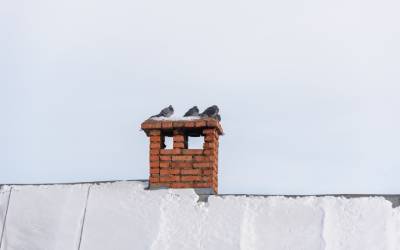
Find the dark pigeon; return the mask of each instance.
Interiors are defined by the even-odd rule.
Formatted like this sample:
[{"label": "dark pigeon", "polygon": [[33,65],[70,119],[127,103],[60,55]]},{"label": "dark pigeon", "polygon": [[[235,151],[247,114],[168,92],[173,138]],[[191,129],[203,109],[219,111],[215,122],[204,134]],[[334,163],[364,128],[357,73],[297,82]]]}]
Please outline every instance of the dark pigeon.
[{"label": "dark pigeon", "polygon": [[219,109],[217,105],[212,105],[214,106],[209,107],[199,115],[202,117],[205,117],[216,118],[217,114],[218,116],[219,110]]},{"label": "dark pigeon", "polygon": [[166,108],[162,109],[160,113],[157,115],[151,116],[150,119],[152,118],[161,117],[169,117],[174,114],[174,110],[172,106],[173,105],[170,105]]},{"label": "dark pigeon", "polygon": [[197,116],[199,116],[199,110],[197,106],[195,106],[191,108],[184,114],[184,117]]},{"label": "dark pigeon", "polygon": [[218,113],[215,117],[215,119],[218,119],[216,120],[221,121],[221,117]]}]

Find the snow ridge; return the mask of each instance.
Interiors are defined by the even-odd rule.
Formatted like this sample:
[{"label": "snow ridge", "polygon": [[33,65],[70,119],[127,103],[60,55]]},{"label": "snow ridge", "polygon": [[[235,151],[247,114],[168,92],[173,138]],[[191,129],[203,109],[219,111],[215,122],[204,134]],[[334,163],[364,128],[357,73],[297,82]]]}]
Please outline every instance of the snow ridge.
[{"label": "snow ridge", "polygon": [[325,227],[326,213],[324,208],[319,203],[319,208],[322,216],[321,221],[321,232],[320,236],[321,240],[321,250],[325,250],[326,248],[325,232],[326,233]]},{"label": "snow ridge", "polygon": [[[162,242],[163,238],[161,237],[166,234],[165,230],[166,230],[168,226],[166,220],[166,214],[165,209],[166,211],[166,204],[169,202],[165,200],[167,199],[168,201],[170,196],[168,192],[166,196],[161,197],[160,208],[159,206],[160,211],[159,222],[157,235],[155,239],[153,241],[150,248],[152,250],[163,249],[163,245]],[[165,247],[164,245],[165,249],[167,249],[166,245]]]},{"label": "snow ridge", "polygon": [[250,202],[246,198],[244,209],[242,221],[240,229],[240,249],[254,249],[254,244],[255,240],[254,235],[255,237],[254,226],[254,221],[255,217],[253,209],[250,206],[255,204],[250,204]]},{"label": "snow ridge", "polygon": [[3,237],[5,229],[6,222],[7,218],[7,215],[9,207],[11,196],[12,191],[12,187],[11,186],[8,192],[8,196],[7,203],[4,216],[3,218],[3,222],[2,229],[0,237],[0,249],[2,249]]},{"label": "snow ridge", "polygon": [[85,222],[87,210],[89,198],[91,187],[93,185],[89,185],[87,189],[87,191],[85,203],[83,212],[81,221],[80,236],[79,235],[78,250],[82,249],[81,248],[81,246],[82,238],[84,230]]}]

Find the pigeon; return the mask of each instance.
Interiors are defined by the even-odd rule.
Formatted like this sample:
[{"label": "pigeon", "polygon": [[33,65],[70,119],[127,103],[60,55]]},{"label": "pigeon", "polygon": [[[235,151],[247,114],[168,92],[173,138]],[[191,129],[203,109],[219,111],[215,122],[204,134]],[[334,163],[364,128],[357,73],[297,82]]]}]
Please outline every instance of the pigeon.
[{"label": "pigeon", "polygon": [[172,106],[173,105],[170,105],[166,108],[162,109],[160,113],[158,115],[154,115],[149,118],[152,119],[150,118],[162,117],[169,117],[174,114],[174,110]]},{"label": "pigeon", "polygon": [[191,108],[184,114],[184,117],[197,116],[199,116],[199,110],[197,106],[195,106]]},{"label": "pigeon", "polygon": [[218,116],[219,110],[219,109],[217,105],[212,105],[214,106],[209,107],[199,115],[202,117],[207,117],[216,118],[217,114]]},{"label": "pigeon", "polygon": [[221,121],[221,117],[218,113],[215,117],[218,121]]}]

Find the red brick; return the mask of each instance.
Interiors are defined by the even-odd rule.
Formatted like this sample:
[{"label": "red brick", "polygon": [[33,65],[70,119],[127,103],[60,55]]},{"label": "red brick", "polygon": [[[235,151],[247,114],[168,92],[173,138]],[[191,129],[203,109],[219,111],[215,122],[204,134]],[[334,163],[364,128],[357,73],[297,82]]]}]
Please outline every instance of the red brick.
[{"label": "red brick", "polygon": [[159,156],[157,155],[151,155],[150,157],[150,161],[159,161]]},{"label": "red brick", "polygon": [[151,122],[147,122],[146,127],[147,125],[148,129],[161,128],[161,122],[157,121],[153,121]]},{"label": "red brick", "polygon": [[160,149],[161,148],[161,144],[159,143],[150,143],[150,149]]},{"label": "red brick", "polygon": [[172,128],[173,126],[173,125],[172,121],[163,121],[161,126],[163,127],[161,128]]},{"label": "red brick", "polygon": [[159,130],[150,130],[149,133],[150,136],[157,135],[161,135],[161,131]]},{"label": "red brick", "polygon": [[180,169],[169,169],[170,174],[175,175],[179,175],[180,173]]},{"label": "red brick", "polygon": [[150,183],[158,183],[159,182],[159,178],[157,177],[150,177]]},{"label": "red brick", "polygon": [[203,134],[207,134],[206,135],[210,134],[215,135],[216,132],[215,129],[204,129],[203,132]]},{"label": "red brick", "polygon": [[150,168],[150,173],[153,174],[159,174],[159,172],[160,172],[158,168]]},{"label": "red brick", "polygon": [[203,150],[201,149],[183,149],[182,152],[182,154],[187,155],[201,155],[203,154]]},{"label": "red brick", "polygon": [[169,182],[170,181],[169,176],[165,176],[167,177],[160,177],[160,182]]},{"label": "red brick", "polygon": [[200,173],[200,169],[182,169],[181,172],[182,175],[199,175]]},{"label": "red brick", "polygon": [[208,150],[204,150],[204,154],[206,155],[210,155],[214,154],[213,150],[207,149]]},{"label": "red brick", "polygon": [[171,162],[171,166],[173,167],[182,168],[190,168],[194,165],[193,164],[192,162]]},{"label": "red brick", "polygon": [[206,121],[202,120],[197,120],[199,121],[195,121],[195,127],[205,127],[206,125]]},{"label": "red brick", "polygon": [[172,161],[190,161],[192,160],[192,156],[188,155],[175,155],[177,156],[172,156]]},{"label": "red brick", "polygon": [[207,142],[205,143],[204,144],[204,148],[207,149],[212,149],[216,148],[216,147],[215,143],[211,143]]},{"label": "red brick", "polygon": [[218,138],[218,135],[215,133],[211,134],[205,134],[204,138],[205,137],[206,138],[218,140],[219,136]]},{"label": "red brick", "polygon": [[209,156],[210,161],[218,161],[218,157],[214,156]]},{"label": "red brick", "polygon": [[212,177],[210,176],[202,176],[202,181],[210,182],[212,179]]},{"label": "red brick", "polygon": [[161,155],[160,158],[161,161],[170,161],[171,160],[171,156],[167,155]]},{"label": "red brick", "polygon": [[158,162],[150,162],[150,167],[159,167],[160,163]]},{"label": "red brick", "polygon": [[165,155],[179,155],[181,153],[181,149],[161,149],[160,152],[160,154]]},{"label": "red brick", "polygon": [[160,142],[161,140],[161,136],[150,136],[150,142]]},{"label": "red brick", "polygon": [[160,178],[160,182],[177,182],[181,179],[180,178],[179,176],[168,176],[162,177],[162,175]]},{"label": "red brick", "polygon": [[206,162],[210,161],[210,157],[206,156],[194,156],[194,161],[199,162]]},{"label": "red brick", "polygon": [[205,142],[212,142],[216,141],[215,137],[206,136],[204,139]]},{"label": "red brick", "polygon": [[159,168],[168,168],[170,166],[170,162],[160,162],[159,166],[161,167]]},{"label": "red brick", "polygon": [[161,169],[160,171],[160,175],[169,175],[169,169]]},{"label": "red brick", "polygon": [[196,163],[197,162],[193,163],[193,167],[200,168],[208,168],[210,167],[210,163],[206,162],[202,162]]},{"label": "red brick", "polygon": [[177,148],[178,149],[182,149],[186,148],[185,143],[181,142],[174,142],[173,145],[174,149]]},{"label": "red brick", "polygon": [[159,149],[150,149],[150,155],[158,155],[160,151]]},{"label": "red brick", "polygon": [[176,182],[180,181],[181,177],[176,175],[172,175],[171,177],[170,175],[170,181],[175,182]]},{"label": "red brick", "polygon": [[177,121],[173,122],[173,127],[176,128],[180,128],[185,126],[185,123],[181,121]]},{"label": "red brick", "polygon": [[143,122],[141,125],[141,129],[146,130],[146,129],[150,129],[151,128],[151,124],[148,122]]},{"label": "red brick", "polygon": [[210,127],[217,127],[218,125],[218,121],[216,120],[212,120],[214,119],[207,121],[207,126]]},{"label": "red brick", "polygon": [[203,171],[203,175],[210,175],[214,172],[211,170],[206,169],[204,170]]},{"label": "red brick", "polygon": [[185,137],[182,135],[174,135],[173,139],[175,143],[176,142],[184,142],[185,141]]},{"label": "red brick", "polygon": [[197,181],[201,180],[201,177],[199,176],[182,176],[181,179],[183,181]]},{"label": "red brick", "polygon": [[192,121],[189,121],[185,122],[185,127],[190,128],[191,128],[195,127],[195,123]]}]

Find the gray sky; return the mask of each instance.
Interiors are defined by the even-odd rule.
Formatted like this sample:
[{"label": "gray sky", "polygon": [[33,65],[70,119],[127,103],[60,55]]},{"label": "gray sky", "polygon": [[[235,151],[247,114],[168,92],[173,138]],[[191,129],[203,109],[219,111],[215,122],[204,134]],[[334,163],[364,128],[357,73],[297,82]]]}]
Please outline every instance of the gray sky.
[{"label": "gray sky", "polygon": [[400,99],[400,2],[395,0],[367,1],[346,0],[332,1],[185,1],[69,0],[9,1],[0,2],[0,183],[66,182],[123,179],[146,179],[148,175],[148,140],[138,128],[143,120],[163,107],[172,104],[179,115],[195,104],[202,108],[215,104],[220,105],[226,135],[220,140],[220,193],[304,194],[323,193],[400,193],[400,119],[399,115]]}]

